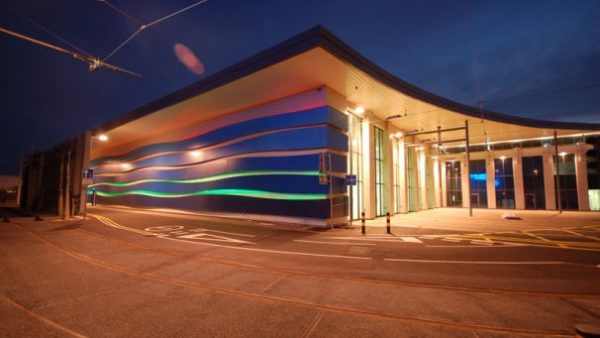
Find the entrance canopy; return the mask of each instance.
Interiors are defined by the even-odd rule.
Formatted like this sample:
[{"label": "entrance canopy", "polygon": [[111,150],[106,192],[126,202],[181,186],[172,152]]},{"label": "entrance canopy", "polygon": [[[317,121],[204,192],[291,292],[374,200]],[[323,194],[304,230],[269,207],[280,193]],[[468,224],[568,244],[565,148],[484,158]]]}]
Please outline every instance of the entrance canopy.
[{"label": "entrance canopy", "polygon": [[[524,118],[485,111],[448,100],[408,84],[369,61],[322,27],[316,27],[278,45],[200,81],[129,113],[94,130],[92,135],[106,134],[110,141],[102,142],[96,137],[92,138],[91,155],[92,159],[112,153],[129,151],[136,141],[161,136],[161,141],[167,141],[170,132],[232,112],[273,101],[301,92],[322,87],[327,87],[339,93],[350,102],[364,107],[382,120],[395,115],[401,116],[390,121],[396,128],[408,132],[436,130],[439,125],[444,129],[464,126],[465,120],[469,120],[471,144],[490,143],[552,137],[555,130],[559,136],[573,135],[578,136],[600,132],[600,124],[554,122]],[[415,136],[415,142],[435,142],[437,136],[433,134]],[[444,133],[443,139],[464,139],[464,131]],[[456,146],[464,145],[457,141]]]}]

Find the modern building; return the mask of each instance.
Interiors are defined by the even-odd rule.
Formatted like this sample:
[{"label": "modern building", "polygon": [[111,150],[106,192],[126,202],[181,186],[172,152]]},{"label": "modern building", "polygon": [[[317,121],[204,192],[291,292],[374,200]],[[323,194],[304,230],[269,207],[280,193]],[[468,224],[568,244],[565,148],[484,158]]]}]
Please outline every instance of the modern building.
[{"label": "modern building", "polygon": [[[319,224],[343,223],[350,219],[358,219],[364,210],[367,218],[443,207],[563,210],[583,210],[598,209],[599,190],[590,189],[589,182],[597,182],[598,173],[588,168],[586,153],[594,147],[589,141],[600,134],[600,124],[551,122],[505,115],[457,103],[410,85],[369,61],[322,27],[316,27],[207,78],[140,108],[81,137],[84,152],[78,155],[79,168],[93,169],[93,180],[85,179],[65,190],[85,202],[85,191],[100,204],[121,205],[146,208],[177,209],[203,213],[216,213],[239,217]],[[85,203],[72,203],[70,209],[83,210]],[[72,168],[73,175],[82,173]],[[33,155],[28,163],[36,162]]]}]

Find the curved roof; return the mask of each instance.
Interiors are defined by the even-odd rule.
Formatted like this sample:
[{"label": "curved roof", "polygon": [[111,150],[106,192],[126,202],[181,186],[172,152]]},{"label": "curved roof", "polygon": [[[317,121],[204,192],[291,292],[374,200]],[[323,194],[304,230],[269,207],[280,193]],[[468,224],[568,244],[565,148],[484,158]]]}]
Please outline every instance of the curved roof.
[{"label": "curved roof", "polygon": [[277,45],[184,88],[141,107],[123,116],[94,129],[93,133],[98,133],[104,130],[109,130],[159,110],[178,103],[238,79],[315,48],[319,47],[366,73],[370,76],[388,86],[414,98],[471,117],[493,121],[530,127],[556,129],[587,130],[600,130],[600,124],[551,121],[527,118],[504,114],[481,109],[456,102],[442,97],[417,87],[393,75],[361,55],[322,26],[316,26]]}]

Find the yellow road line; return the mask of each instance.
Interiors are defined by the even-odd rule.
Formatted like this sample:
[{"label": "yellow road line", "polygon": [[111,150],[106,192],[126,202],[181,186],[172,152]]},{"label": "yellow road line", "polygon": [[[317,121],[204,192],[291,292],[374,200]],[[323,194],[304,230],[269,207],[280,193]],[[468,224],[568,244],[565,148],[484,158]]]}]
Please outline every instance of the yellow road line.
[{"label": "yellow road line", "polygon": [[521,233],[538,239],[545,242],[565,248],[566,246],[558,241],[553,241],[537,235],[529,232],[526,230],[522,230]]},{"label": "yellow road line", "polygon": [[97,219],[104,224],[112,227],[136,233],[141,234],[148,236],[155,236],[155,234],[150,232],[145,231],[134,228],[124,226],[112,220],[107,217],[94,214],[87,214]]},{"label": "yellow road line", "polygon": [[572,230],[563,229],[563,231],[576,235],[580,237],[592,239],[600,242],[600,238],[592,236],[590,236],[583,234],[577,232]]},{"label": "yellow road line", "polygon": [[86,336],[74,331],[51,320],[43,316],[36,313],[30,309],[19,303],[18,303],[7,296],[0,293],[0,298],[15,307],[24,312],[28,315],[62,332],[77,338],[86,338]]}]

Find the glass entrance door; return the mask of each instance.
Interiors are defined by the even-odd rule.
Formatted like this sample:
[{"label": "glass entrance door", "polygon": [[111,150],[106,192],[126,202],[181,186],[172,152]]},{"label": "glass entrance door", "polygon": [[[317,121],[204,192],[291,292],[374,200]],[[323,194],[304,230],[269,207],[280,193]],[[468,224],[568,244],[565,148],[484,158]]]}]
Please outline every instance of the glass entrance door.
[{"label": "glass entrance door", "polygon": [[461,170],[460,161],[447,161],[446,164],[446,182],[447,204],[448,207],[462,207],[462,191]]}]

